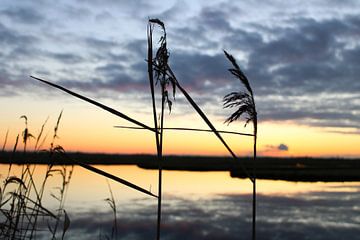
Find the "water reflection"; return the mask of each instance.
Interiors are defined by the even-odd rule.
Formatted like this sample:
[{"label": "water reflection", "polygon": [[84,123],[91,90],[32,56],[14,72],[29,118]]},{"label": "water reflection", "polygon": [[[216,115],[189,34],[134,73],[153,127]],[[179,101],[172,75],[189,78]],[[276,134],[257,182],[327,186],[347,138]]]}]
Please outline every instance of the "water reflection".
[{"label": "water reflection", "polygon": [[[293,183],[282,181],[264,181],[258,180],[258,239],[360,239],[360,183]],[[251,229],[251,184],[248,180],[234,179],[224,172],[178,172],[164,171],[163,229],[163,239],[250,239]],[[66,239],[98,239],[110,234],[113,220],[110,208],[103,199],[110,197],[105,178],[76,166],[67,197],[66,208],[71,220],[71,225]],[[111,181],[111,186],[114,193],[118,209],[118,225],[119,239],[153,239],[155,235],[156,217],[156,200]],[[157,171],[143,170],[133,166],[97,166],[97,167],[137,184],[156,193],[157,185]],[[40,176],[46,166],[37,166],[37,172],[36,176]],[[0,165],[1,174],[7,169],[7,165]],[[51,192],[52,184],[56,185],[56,177],[49,186]],[[50,196],[46,201],[51,206],[52,200]],[[12,173],[16,174],[16,167]]]}]

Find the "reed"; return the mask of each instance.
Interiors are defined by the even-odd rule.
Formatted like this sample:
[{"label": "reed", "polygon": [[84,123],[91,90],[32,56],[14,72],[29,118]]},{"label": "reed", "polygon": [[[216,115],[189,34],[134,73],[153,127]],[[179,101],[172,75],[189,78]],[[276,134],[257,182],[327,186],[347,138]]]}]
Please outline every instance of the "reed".
[{"label": "reed", "polygon": [[251,179],[253,186],[253,200],[252,239],[255,240],[256,238],[256,161],[257,133],[257,115],[255,102],[253,92],[251,88],[250,84],[246,76],[241,70],[233,56],[228,53],[224,51],[226,57],[231,63],[233,68],[228,69],[231,74],[236,77],[245,88],[245,90],[241,90],[237,92],[232,92],[226,95],[223,100],[223,104],[224,108],[237,108],[237,110],[230,115],[224,122],[229,124],[236,120],[240,119],[241,116],[245,116],[245,128],[249,122],[253,122],[253,137],[254,141],[253,148],[253,171]]},{"label": "reed", "polygon": [[9,131],[10,130],[7,130],[5,136],[3,144],[2,151],[3,153],[5,150],[5,149],[7,142]]},{"label": "reed", "polygon": [[112,211],[113,215],[113,224],[111,234],[111,239],[117,239],[118,234],[117,221],[117,211],[115,199],[110,185],[108,181],[107,182],[107,183],[109,191],[110,197],[105,199],[105,200],[109,205]]},{"label": "reed", "polygon": [[[162,173],[163,149],[164,121],[164,109],[166,104],[171,112],[172,102],[169,97],[168,87],[172,86],[172,94],[175,99],[176,90],[174,81],[175,80],[167,75],[169,54],[167,48],[167,44],[166,31],[164,23],[158,19],[149,19],[148,26],[148,71],[151,95],[152,99],[153,113],[155,129],[157,129],[155,138],[156,140],[158,163],[158,200],[157,223],[157,235],[156,239],[160,239],[161,229],[161,215],[162,193]],[[156,119],[156,110],[155,93],[154,89],[156,84],[160,85],[161,97],[160,123],[159,125]],[[156,51],[155,57],[153,57],[153,29],[155,25],[159,26],[161,28],[162,32],[161,36],[158,42],[158,47]],[[156,80],[154,83],[154,77]]]}]

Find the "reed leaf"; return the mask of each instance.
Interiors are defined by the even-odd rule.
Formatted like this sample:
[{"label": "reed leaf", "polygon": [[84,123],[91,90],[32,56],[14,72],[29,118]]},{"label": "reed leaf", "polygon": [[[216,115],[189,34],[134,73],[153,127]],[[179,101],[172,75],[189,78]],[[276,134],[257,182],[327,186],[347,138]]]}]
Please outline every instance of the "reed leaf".
[{"label": "reed leaf", "polygon": [[65,235],[65,234],[70,226],[70,219],[66,211],[64,210],[66,209],[63,209],[64,213],[64,217],[63,230],[61,239],[63,240]]},{"label": "reed leaf", "polygon": [[7,142],[8,138],[9,128],[6,132],[6,133],[4,141],[2,148],[2,152],[6,151],[5,150],[5,149]]},{"label": "reed leaf", "polygon": [[41,205],[39,201],[37,202],[33,200],[29,197],[25,197],[27,201],[31,202],[35,206],[39,208],[47,214],[47,215],[53,217],[51,218],[56,218],[56,215],[46,208]]},{"label": "reed leaf", "polygon": [[47,118],[44,123],[43,123],[39,133],[36,139],[35,147],[34,148],[36,152],[38,150],[37,146],[38,147],[39,142],[41,138],[46,124],[49,118],[48,116]]},{"label": "reed leaf", "polygon": [[83,100],[96,106],[119,117],[124,119],[139,126],[143,127],[148,130],[152,131],[156,131],[155,130],[148,126],[132,118],[131,118],[124,114],[116,110],[98,102],[86,97],[69,90],[61,86],[47,81],[33,76],[29,76],[32,78],[39,81],[56,88],[61,90],[73,96]]},{"label": "reed leaf", "polygon": [[67,155],[64,149],[60,146],[59,146],[55,148],[55,151],[62,153],[68,160],[90,171],[98,174],[113,180],[138,191],[146,194],[153,197],[157,198],[157,196],[150,192],[130,182],[118,177],[108,173],[102,170],[96,168],[92,166],[81,162],[71,158]]},{"label": "reed leaf", "polygon": [[[164,127],[163,130],[183,131],[187,131],[202,132],[213,133],[213,131],[212,130],[204,129],[191,128],[173,127]],[[217,130],[220,133],[237,135],[248,136],[253,136],[253,134],[244,133],[231,131]],[[140,127],[122,126],[118,125],[120,126],[113,126],[116,128],[129,129],[140,130],[144,130],[144,128]]]}]

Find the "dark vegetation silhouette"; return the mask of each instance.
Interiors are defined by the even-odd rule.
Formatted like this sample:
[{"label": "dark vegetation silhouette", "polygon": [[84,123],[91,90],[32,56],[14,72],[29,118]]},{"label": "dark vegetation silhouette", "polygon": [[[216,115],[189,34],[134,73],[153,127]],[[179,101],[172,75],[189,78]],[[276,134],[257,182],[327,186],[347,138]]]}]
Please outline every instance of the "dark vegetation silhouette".
[{"label": "dark vegetation silhouette", "polygon": [[[25,162],[19,167],[20,171],[14,168],[10,161],[7,173],[0,188],[0,235],[1,239],[36,239],[39,235],[43,235],[44,231],[48,231],[48,239],[64,239],[66,233],[70,224],[70,220],[64,208],[66,196],[69,185],[72,176],[74,165],[58,165],[48,164],[43,179],[40,183],[36,184],[34,178],[37,165],[32,165]],[[42,150],[42,145],[47,137],[43,135],[44,128],[47,121],[42,125],[40,132],[36,138],[34,152],[46,152],[48,155],[48,160],[50,163],[57,152],[54,146],[57,137],[57,133],[62,113],[61,111],[54,129],[54,134],[49,148]],[[49,210],[43,203],[43,199],[48,180],[54,177],[60,178],[60,184],[53,189],[58,190],[49,194],[59,206],[54,210]],[[35,138],[28,128],[28,117],[24,115],[19,118],[25,119],[25,127],[22,133],[23,147],[22,153],[17,152],[19,136],[18,134],[12,152],[11,159],[15,159],[17,154],[26,154],[28,150],[27,147],[30,140]],[[7,134],[4,142],[7,141],[8,134]]]},{"label": "dark vegetation silhouette", "polygon": [[257,115],[255,102],[253,92],[250,86],[250,84],[246,76],[241,70],[233,56],[224,51],[226,57],[231,63],[233,67],[229,69],[230,73],[236,77],[245,88],[245,90],[240,91],[236,92],[232,92],[226,95],[223,99],[223,104],[224,108],[236,108],[238,109],[228,117],[225,122],[229,124],[236,120],[240,119],[240,117],[245,115],[245,127],[249,122],[253,122],[253,135],[254,139],[253,150],[253,158],[254,162],[252,175],[250,179],[251,179],[253,186],[253,207],[252,234],[252,240],[256,239],[256,161],[255,163],[256,157],[257,135]]},{"label": "dark vegetation silhouette", "polygon": [[[172,102],[169,98],[169,94],[168,89],[170,84],[173,89],[172,91],[174,99],[176,90],[173,78],[167,74],[169,69],[168,64],[169,54],[167,50],[167,42],[165,26],[159,19],[150,19],[148,23],[147,37],[148,39],[148,71],[149,79],[152,101],[154,122],[155,128],[157,131],[155,135],[158,161],[158,200],[157,223],[157,234],[156,239],[160,239],[161,219],[162,184],[162,167],[161,163],[163,159],[163,140],[164,132],[163,128],[164,124],[164,109],[166,104],[171,112]],[[156,25],[161,26],[162,34],[158,42],[159,46],[155,53],[155,57],[153,57],[153,30]],[[154,85],[160,85],[161,96],[160,125],[157,120],[157,114]]]},{"label": "dark vegetation silhouette", "polygon": [[[164,130],[201,131],[209,132],[214,134],[235,160],[239,159],[223,138],[220,133],[237,134],[248,136],[254,136],[254,159],[256,156],[256,131],[254,127],[254,134],[245,134],[236,132],[222,131],[218,131],[203,111],[192,98],[188,92],[183,88],[169,65],[169,53],[167,47],[166,29],[164,23],[158,19],[149,19],[147,30],[148,53],[147,55],[148,75],[152,100],[154,127],[150,127],[139,121],[128,116],[123,113],[105,105],[67,89],[61,86],[37,77],[31,76],[34,79],[53,87],[61,90],[73,96],[83,100],[138,126],[134,127],[119,126],[119,128],[125,128],[144,129],[155,133],[155,140],[157,152],[158,170],[158,194],[156,195],[136,185],[116,176],[110,174],[74,159],[71,159],[65,152],[63,148],[59,147],[56,150],[64,155],[69,160],[76,164],[93,172],[116,181],[145,194],[149,195],[158,199],[157,218],[157,233],[156,238],[160,240],[161,232],[162,178],[163,146],[164,136]],[[166,105],[170,112],[171,111],[176,90],[180,91],[187,101],[210,129],[176,128],[164,128],[164,113]],[[247,80],[245,81],[239,73],[242,73],[231,56],[225,52],[226,57],[234,64],[235,70],[229,70],[243,82],[251,94],[249,96],[254,104],[252,92]],[[157,50],[154,49],[153,38],[153,33],[155,26],[159,27],[161,31],[160,37],[157,43]],[[240,166],[247,176],[254,183],[254,201],[255,199],[255,172],[252,176],[244,165],[240,163]],[[231,107],[237,104],[231,103],[235,97],[240,96],[228,94],[225,98],[225,107]],[[250,113],[250,108],[243,111],[239,110],[226,121],[231,122],[239,118],[242,113]],[[157,109],[155,87],[159,86],[161,99],[160,110]],[[253,121],[256,127],[256,111],[254,111],[255,117],[251,119],[254,115],[250,115],[246,122]],[[116,211],[113,197],[107,200],[113,210]],[[159,119],[156,111],[160,111]]]}]

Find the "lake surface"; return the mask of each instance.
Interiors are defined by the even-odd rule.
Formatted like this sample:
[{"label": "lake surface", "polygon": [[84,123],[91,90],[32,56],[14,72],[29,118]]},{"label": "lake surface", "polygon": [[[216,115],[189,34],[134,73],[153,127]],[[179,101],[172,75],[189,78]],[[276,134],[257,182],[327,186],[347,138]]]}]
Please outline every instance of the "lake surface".
[{"label": "lake surface", "polygon": [[[258,202],[257,211],[257,239],[360,239],[360,183],[356,182],[344,183],[310,183],[258,180],[257,185]],[[251,234],[252,200],[252,186],[250,180],[233,178],[226,172],[193,172],[163,171],[163,216],[162,239],[250,239]],[[71,179],[66,199],[65,207],[70,219],[70,227],[66,234],[64,239],[106,239],[105,236],[110,236],[114,218],[111,208],[105,200],[110,197],[108,185],[105,178],[80,167],[76,165]],[[116,201],[118,239],[154,239],[156,234],[156,223],[157,199],[148,196],[113,181],[108,180]],[[98,168],[134,183],[156,194],[157,190],[157,171],[141,169],[135,166],[95,166]],[[49,209],[57,209],[56,201],[49,195],[56,192],[61,179],[56,173],[48,183],[43,202]],[[42,182],[46,166],[38,164],[34,173],[35,181]],[[7,174],[8,165],[0,165],[1,181]],[[10,175],[17,175],[21,167],[13,166]]]}]

